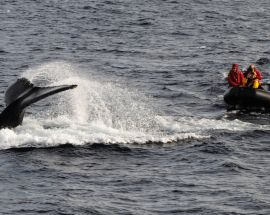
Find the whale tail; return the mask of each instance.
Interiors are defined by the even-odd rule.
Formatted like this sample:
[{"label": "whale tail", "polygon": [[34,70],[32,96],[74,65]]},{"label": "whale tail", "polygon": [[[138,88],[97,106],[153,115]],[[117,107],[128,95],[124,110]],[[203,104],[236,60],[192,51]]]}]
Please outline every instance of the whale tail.
[{"label": "whale tail", "polygon": [[51,95],[77,87],[77,85],[64,85],[48,87],[38,87],[33,85],[29,80],[25,78],[19,79],[13,84],[8,88],[5,94],[5,101],[7,106],[4,110],[0,115],[0,128],[9,127],[15,127],[21,124],[23,120],[25,109],[27,107],[34,103]]}]

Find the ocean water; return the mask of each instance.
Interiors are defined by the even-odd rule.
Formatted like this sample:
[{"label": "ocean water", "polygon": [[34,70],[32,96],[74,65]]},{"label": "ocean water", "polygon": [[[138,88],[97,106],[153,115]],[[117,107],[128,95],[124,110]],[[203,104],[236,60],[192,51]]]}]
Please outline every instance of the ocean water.
[{"label": "ocean water", "polygon": [[64,84],[78,84],[76,89],[57,94],[28,107],[22,126],[12,129],[0,129],[0,214],[105,214],[163,214],[233,214],[238,215],[255,214],[270,215],[270,114],[227,112],[223,99],[227,86],[225,78],[232,63],[238,63],[243,70],[252,62],[262,71],[266,83],[270,76],[270,38],[270,7],[268,1],[242,0],[154,0],[150,1],[112,0],[24,0],[2,0],[0,10],[0,106],[5,108],[4,94],[7,87],[18,78],[25,77],[38,86],[48,86]]}]

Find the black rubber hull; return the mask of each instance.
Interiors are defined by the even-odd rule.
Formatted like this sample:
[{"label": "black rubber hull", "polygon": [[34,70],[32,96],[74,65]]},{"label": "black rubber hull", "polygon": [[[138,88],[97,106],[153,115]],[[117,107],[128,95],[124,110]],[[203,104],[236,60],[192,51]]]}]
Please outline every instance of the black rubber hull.
[{"label": "black rubber hull", "polygon": [[270,110],[270,92],[260,89],[234,87],[229,89],[228,90],[224,96],[224,100],[227,104],[228,105],[228,109],[232,109],[259,110]]}]

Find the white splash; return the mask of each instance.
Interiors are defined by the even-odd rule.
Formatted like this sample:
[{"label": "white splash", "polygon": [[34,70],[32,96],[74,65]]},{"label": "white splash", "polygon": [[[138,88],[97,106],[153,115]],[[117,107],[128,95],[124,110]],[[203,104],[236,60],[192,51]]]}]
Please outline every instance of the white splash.
[{"label": "white splash", "polygon": [[[167,143],[188,138],[208,138],[211,130],[221,129],[237,131],[240,130],[253,130],[254,126],[249,123],[245,123],[237,120],[229,121],[225,119],[219,120],[189,117],[184,117],[178,118],[161,116],[155,111],[147,97],[124,87],[120,87],[112,82],[94,80],[91,76],[91,71],[83,71],[71,64],[64,62],[51,62],[25,71],[21,76],[27,78],[35,84],[41,86],[45,85],[76,84],[79,86],[75,89],[60,93],[46,100],[49,104],[44,107],[41,105],[43,111],[38,111],[38,106],[31,107],[31,115],[26,115],[24,119],[23,125],[11,130],[7,129],[0,130],[0,149],[5,149],[15,147],[40,147],[55,146],[68,143],[76,145],[82,145],[88,143],[139,143],[143,144],[150,141]],[[265,127],[261,129],[269,129]]]}]

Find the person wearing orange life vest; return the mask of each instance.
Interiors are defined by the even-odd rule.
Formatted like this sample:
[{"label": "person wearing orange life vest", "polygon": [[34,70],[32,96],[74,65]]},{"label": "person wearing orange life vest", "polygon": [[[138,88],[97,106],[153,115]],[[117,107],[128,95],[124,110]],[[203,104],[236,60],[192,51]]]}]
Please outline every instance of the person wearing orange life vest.
[{"label": "person wearing orange life vest", "polygon": [[230,87],[243,87],[245,83],[243,82],[245,81],[244,76],[242,72],[239,68],[238,64],[232,64],[232,67],[228,75],[228,82]]},{"label": "person wearing orange life vest", "polygon": [[245,71],[244,76],[245,80],[244,78],[245,87],[246,87],[255,88],[253,89],[261,88],[262,73],[261,75],[261,73],[252,63],[248,68],[246,72]]}]

